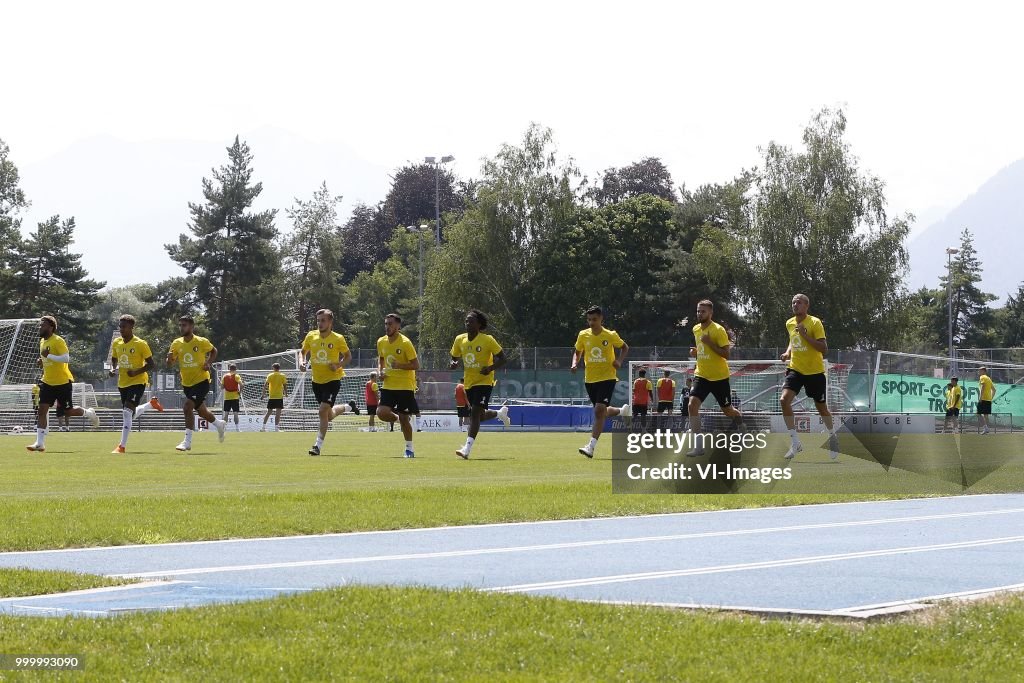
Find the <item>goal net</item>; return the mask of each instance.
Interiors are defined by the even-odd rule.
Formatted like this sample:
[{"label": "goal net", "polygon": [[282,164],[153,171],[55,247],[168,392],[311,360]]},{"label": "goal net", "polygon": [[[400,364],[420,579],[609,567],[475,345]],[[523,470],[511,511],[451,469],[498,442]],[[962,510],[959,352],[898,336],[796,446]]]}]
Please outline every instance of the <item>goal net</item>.
[{"label": "goal net", "polygon": [[[214,366],[216,373],[215,381],[222,400],[221,378],[229,372],[229,365],[235,365],[242,382],[239,401],[241,412],[250,424],[262,425],[262,418],[267,409],[266,377],[272,372],[274,363],[280,364],[280,371],[287,379],[283,403],[284,407],[280,429],[310,431],[318,425],[318,405],[313,391],[310,371],[303,372],[299,369],[302,361],[301,349],[289,349],[282,352],[246,358],[218,361]],[[336,405],[354,401],[360,412],[358,416],[346,415],[336,418],[331,424],[331,429],[355,430],[367,425],[365,409],[365,385],[374,369],[346,367]]]},{"label": "goal net", "polygon": [[1024,364],[991,361],[959,357],[955,358],[885,351],[878,351],[871,393],[872,408],[875,412],[896,413],[918,413],[944,416],[946,411],[946,391],[952,377],[957,377],[963,394],[963,403],[959,418],[961,429],[974,431],[979,427],[977,408],[981,397],[978,379],[984,366],[995,385],[995,394],[992,404],[992,415],[989,419],[990,427],[1003,431],[1021,428],[1024,423]]},{"label": "goal net", "polygon": [[[745,420],[756,413],[768,416],[781,413],[780,401],[787,367],[783,361],[776,360],[728,360],[733,404],[744,413]],[[659,401],[657,383],[668,370],[670,379],[676,380],[673,401],[673,413],[686,412],[680,398],[687,386],[687,380],[694,380],[696,361],[631,361],[629,365],[630,373],[629,397],[631,407],[633,403],[633,384],[639,377],[639,371],[643,368],[654,389],[654,402],[651,406],[651,413]],[[851,366],[844,364],[827,364],[827,402],[831,412],[852,412],[865,409],[861,401],[853,401],[848,392]],[[794,402],[794,411],[799,412],[816,412],[813,401],[802,392]],[[711,396],[703,403],[702,412],[719,412],[717,402]]]}]

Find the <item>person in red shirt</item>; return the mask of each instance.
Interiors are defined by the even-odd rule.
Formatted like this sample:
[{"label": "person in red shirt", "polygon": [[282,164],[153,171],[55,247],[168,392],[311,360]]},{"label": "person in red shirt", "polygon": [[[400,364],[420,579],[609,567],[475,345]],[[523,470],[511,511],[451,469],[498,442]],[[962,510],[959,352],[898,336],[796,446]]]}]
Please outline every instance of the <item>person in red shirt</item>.
[{"label": "person in red shirt", "polygon": [[458,383],[455,388],[455,399],[460,429],[465,425],[465,419],[469,417],[470,413],[466,391],[463,383]]},{"label": "person in red shirt", "polygon": [[657,385],[658,402],[657,405],[657,413],[660,414],[667,411],[667,415],[671,415],[675,396],[675,391],[676,383],[671,377],[671,371],[665,368],[663,377],[658,380]]},{"label": "person in red shirt", "polygon": [[640,369],[638,372],[638,378],[634,381],[632,391],[632,411],[633,416],[641,418],[641,427],[646,421],[650,403],[653,402],[653,386],[650,380],[646,376],[646,369]]},{"label": "person in red shirt", "polygon": [[378,405],[378,397],[379,393],[378,376],[376,372],[371,372],[369,380],[365,385],[365,401],[368,414],[368,426],[370,432],[376,432],[375,421],[376,412]]}]

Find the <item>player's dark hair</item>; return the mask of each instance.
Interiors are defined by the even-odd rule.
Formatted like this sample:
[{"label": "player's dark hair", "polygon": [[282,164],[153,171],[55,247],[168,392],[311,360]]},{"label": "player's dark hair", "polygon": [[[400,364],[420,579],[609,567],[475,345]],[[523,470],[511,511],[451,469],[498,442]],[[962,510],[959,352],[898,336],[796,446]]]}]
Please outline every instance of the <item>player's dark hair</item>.
[{"label": "player's dark hair", "polygon": [[316,316],[323,315],[327,315],[333,322],[334,315],[332,310],[326,308],[322,308],[316,312]]},{"label": "player's dark hair", "polygon": [[397,324],[401,325],[402,321],[401,317],[396,313],[390,313],[385,316],[385,322],[389,320],[394,320]]},{"label": "player's dark hair", "polygon": [[47,314],[42,316],[40,320],[47,322],[53,329],[55,332],[57,329],[57,322],[56,318],[52,315]]},{"label": "player's dark hair", "polygon": [[712,301],[708,299],[704,299],[698,302],[698,306],[704,306],[709,308],[714,309],[714,305]]},{"label": "player's dark hair", "polygon": [[133,315],[128,314],[124,314],[119,317],[119,323],[126,322],[134,326],[136,324],[136,320]]},{"label": "player's dark hair", "polygon": [[646,369],[641,369],[638,371],[638,375],[641,377],[647,376],[646,375]]},{"label": "player's dark hair", "polygon": [[279,371],[281,367],[282,366],[278,363],[273,363],[272,365],[272,369],[276,371]]},{"label": "player's dark hair", "polygon": [[487,328],[488,321],[486,315],[478,309],[471,309],[466,313],[475,317],[479,324],[480,329],[483,330]]},{"label": "player's dark hair", "polygon": [[231,371],[237,370],[237,365],[233,364],[231,364],[228,366],[229,370],[233,370]]},{"label": "player's dark hair", "polygon": [[188,322],[194,324],[194,319],[192,315],[188,314],[183,315],[179,317],[179,322],[183,321]]},{"label": "player's dark hair", "polygon": [[586,315],[596,314],[597,315],[603,315],[603,312],[600,306],[594,305],[586,310]]}]

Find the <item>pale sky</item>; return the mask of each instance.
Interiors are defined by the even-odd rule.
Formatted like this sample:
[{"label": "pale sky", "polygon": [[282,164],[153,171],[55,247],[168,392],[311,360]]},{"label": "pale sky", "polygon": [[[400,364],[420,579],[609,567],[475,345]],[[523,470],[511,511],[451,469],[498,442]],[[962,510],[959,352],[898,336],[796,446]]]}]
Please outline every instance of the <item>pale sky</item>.
[{"label": "pale sky", "polygon": [[[516,142],[532,120],[553,128],[561,151],[573,155],[588,175],[650,155],[662,157],[678,183],[719,182],[758,162],[758,147],[772,140],[797,144],[802,127],[820,106],[846,106],[851,142],[863,165],[886,180],[891,208],[934,220],[938,209],[953,207],[1004,166],[1024,155],[1024,95],[1020,86],[1020,28],[1024,10],[1008,3],[648,2],[460,2],[316,3],[312,2],[26,3],[0,0],[0,28],[6,60],[0,130],[25,178],[25,189],[47,187],[48,179],[31,173],[70,146],[104,135],[128,142],[229,143],[234,135],[273,126],[317,144],[345,146],[383,174],[359,186],[387,188],[387,171],[427,155],[454,154],[456,173],[471,176],[502,142]],[[111,267],[92,252],[104,229],[93,225],[93,238],[80,240],[93,274],[118,285],[136,275],[94,271]],[[182,201],[198,200],[200,175],[225,160],[218,152],[180,183],[191,188]],[[153,250],[184,228],[184,206],[153,237]],[[156,253],[149,275],[179,274],[165,258]],[[98,157],[94,174],[115,180],[131,169],[106,168]],[[32,221],[54,213],[35,193]],[[313,192],[280,187],[281,198]]]}]

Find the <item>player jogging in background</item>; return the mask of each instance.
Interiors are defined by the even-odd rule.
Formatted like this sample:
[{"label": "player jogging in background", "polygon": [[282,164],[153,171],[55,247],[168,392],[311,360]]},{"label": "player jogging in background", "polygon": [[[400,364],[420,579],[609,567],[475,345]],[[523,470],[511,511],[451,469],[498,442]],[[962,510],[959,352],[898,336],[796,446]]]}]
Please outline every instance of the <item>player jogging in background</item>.
[{"label": "player jogging in background", "polygon": [[450,369],[455,370],[461,360],[464,368],[463,386],[470,411],[466,443],[454,453],[463,460],[469,458],[482,421],[498,418],[507,428],[510,424],[507,405],[495,411],[488,408],[495,380],[494,371],[505,365],[506,357],[500,344],[490,335],[483,332],[487,327],[487,317],[480,311],[472,308],[465,316],[465,332],[456,337],[450,352],[451,358]]},{"label": "player jogging in background", "polygon": [[223,419],[227,422],[229,418],[229,413],[234,412],[234,424],[236,428],[236,432],[239,431],[240,394],[243,386],[243,380],[237,373],[237,366],[234,364],[230,364],[228,373],[221,377],[221,386],[224,392],[223,401]]},{"label": "player jogging in background", "polygon": [[226,429],[226,422],[216,417],[205,404],[206,398],[209,393],[211,379],[210,368],[217,356],[217,348],[207,339],[194,334],[194,318],[190,315],[182,315],[179,319],[179,329],[182,336],[173,341],[166,357],[166,366],[170,368],[177,362],[186,399],[183,410],[185,426],[185,436],[182,442],[174,448],[179,451],[190,451],[195,427],[195,417],[197,413],[216,428],[220,442],[224,440]]},{"label": "player jogging in background", "polygon": [[[954,376],[951,379],[944,392],[946,403],[946,409],[943,427],[943,433],[946,433],[947,429],[954,433],[959,430],[960,413],[963,403],[963,392],[958,383],[958,377]],[[952,428],[949,427],[952,422]]]},{"label": "player jogging in background", "polygon": [[401,317],[396,313],[388,313],[384,319],[385,335],[377,339],[378,371],[383,383],[381,390],[380,402],[377,409],[377,417],[388,423],[400,422],[401,430],[405,439],[404,458],[414,458],[413,435],[411,416],[420,414],[415,394],[417,388],[416,372],[419,368],[419,362],[415,348],[410,340],[401,333]]},{"label": "player jogging in background", "polygon": [[317,329],[309,332],[304,339],[302,347],[303,360],[300,366],[300,371],[305,372],[308,366],[312,365],[312,386],[319,409],[319,430],[315,444],[307,451],[310,456],[319,456],[325,439],[329,424],[337,416],[348,413],[359,414],[354,400],[335,407],[342,379],[345,375],[344,368],[351,360],[351,354],[345,338],[333,330],[334,315],[330,309],[321,309],[316,312]]},{"label": "player jogging in background", "polygon": [[658,379],[656,386],[658,399],[657,406],[657,412],[659,415],[667,411],[668,416],[672,414],[676,383],[671,377],[671,371],[666,368],[663,372],[663,377]]},{"label": "player jogging in background", "polygon": [[[592,458],[599,438],[603,431],[606,418],[621,415],[626,418],[631,416],[628,403],[620,408],[610,407],[617,382],[617,371],[627,357],[629,348],[618,333],[603,327],[603,310],[596,305],[586,310],[587,328],[579,332],[574,348],[570,369],[572,373],[576,372],[580,361],[585,363],[584,381],[588,396],[594,408],[593,428],[590,441],[577,451],[588,458]],[[617,355],[615,350],[621,350]]]},{"label": "player jogging in background", "polygon": [[690,457],[696,457],[704,454],[703,442],[700,438],[700,409],[709,394],[714,396],[724,414],[732,418],[735,424],[741,423],[742,417],[740,413],[732,404],[732,397],[730,385],[730,371],[727,361],[730,356],[732,343],[724,327],[713,320],[714,304],[706,299],[698,302],[696,316],[698,321],[692,328],[696,345],[690,348],[690,356],[696,359],[695,377],[688,404],[690,430],[694,446],[686,455]]},{"label": "player jogging in background", "polygon": [[268,374],[264,384],[264,392],[268,397],[267,408],[260,431],[266,431],[266,425],[273,410],[275,414],[274,432],[280,431],[281,422],[287,383],[287,377],[279,371],[281,367],[279,363],[272,363],[272,372]]},{"label": "player jogging in background", "polygon": [[799,293],[793,296],[791,304],[794,315],[786,323],[789,342],[787,349],[781,356],[781,360],[788,362],[783,391],[780,400],[782,413],[791,439],[791,444],[784,457],[790,459],[803,450],[796,428],[792,403],[802,389],[812,400],[829,433],[828,446],[830,459],[837,460],[839,447],[835,424],[827,405],[827,388],[825,359],[828,349],[825,331],[821,320],[808,314],[810,298]]},{"label": "player jogging in background", "polygon": [[380,390],[378,382],[378,376],[377,372],[371,372],[369,379],[366,383],[364,389],[364,394],[366,409],[368,416],[368,429],[371,433],[376,431],[375,421],[377,408],[379,404],[379,394]]},{"label": "player jogging in background", "polygon": [[981,429],[981,434],[989,434],[989,417],[992,412],[992,403],[995,397],[996,392],[994,383],[989,375],[986,366],[979,368],[979,377],[978,381],[980,394],[977,406],[977,412],[979,416],[979,426]]},{"label": "player jogging in background", "polygon": [[38,412],[39,405],[40,401],[41,379],[40,379],[33,385],[32,392],[32,408],[34,413]]},{"label": "player jogging in background", "polygon": [[70,354],[65,340],[57,334],[57,322],[55,317],[45,314],[39,322],[40,349],[38,362],[43,372],[37,414],[37,428],[36,441],[26,447],[28,451],[45,452],[45,441],[47,434],[49,408],[54,405],[62,405],[67,416],[85,416],[95,428],[99,426],[99,420],[93,408],[84,409],[73,407],[73,376],[69,368]]},{"label": "player jogging in background", "polygon": [[111,453],[124,455],[134,419],[151,410],[163,412],[163,407],[155,396],[148,402],[143,402],[143,396],[148,385],[149,373],[155,369],[155,363],[150,347],[146,341],[134,336],[135,317],[126,314],[119,317],[119,331],[121,336],[112,343],[111,352],[111,376],[117,375],[123,415],[123,423],[120,443]]},{"label": "player jogging in background", "polygon": [[461,381],[456,385],[454,393],[459,427],[462,428],[466,425],[465,421],[469,416],[470,412],[466,394],[465,386]]},{"label": "player jogging in background", "polygon": [[[638,372],[638,378],[633,382],[632,391],[632,417],[641,419],[642,423],[646,423],[650,403],[653,401],[653,391],[654,387],[651,381],[647,377],[646,369],[641,368]],[[641,424],[641,429],[646,425]]]}]

